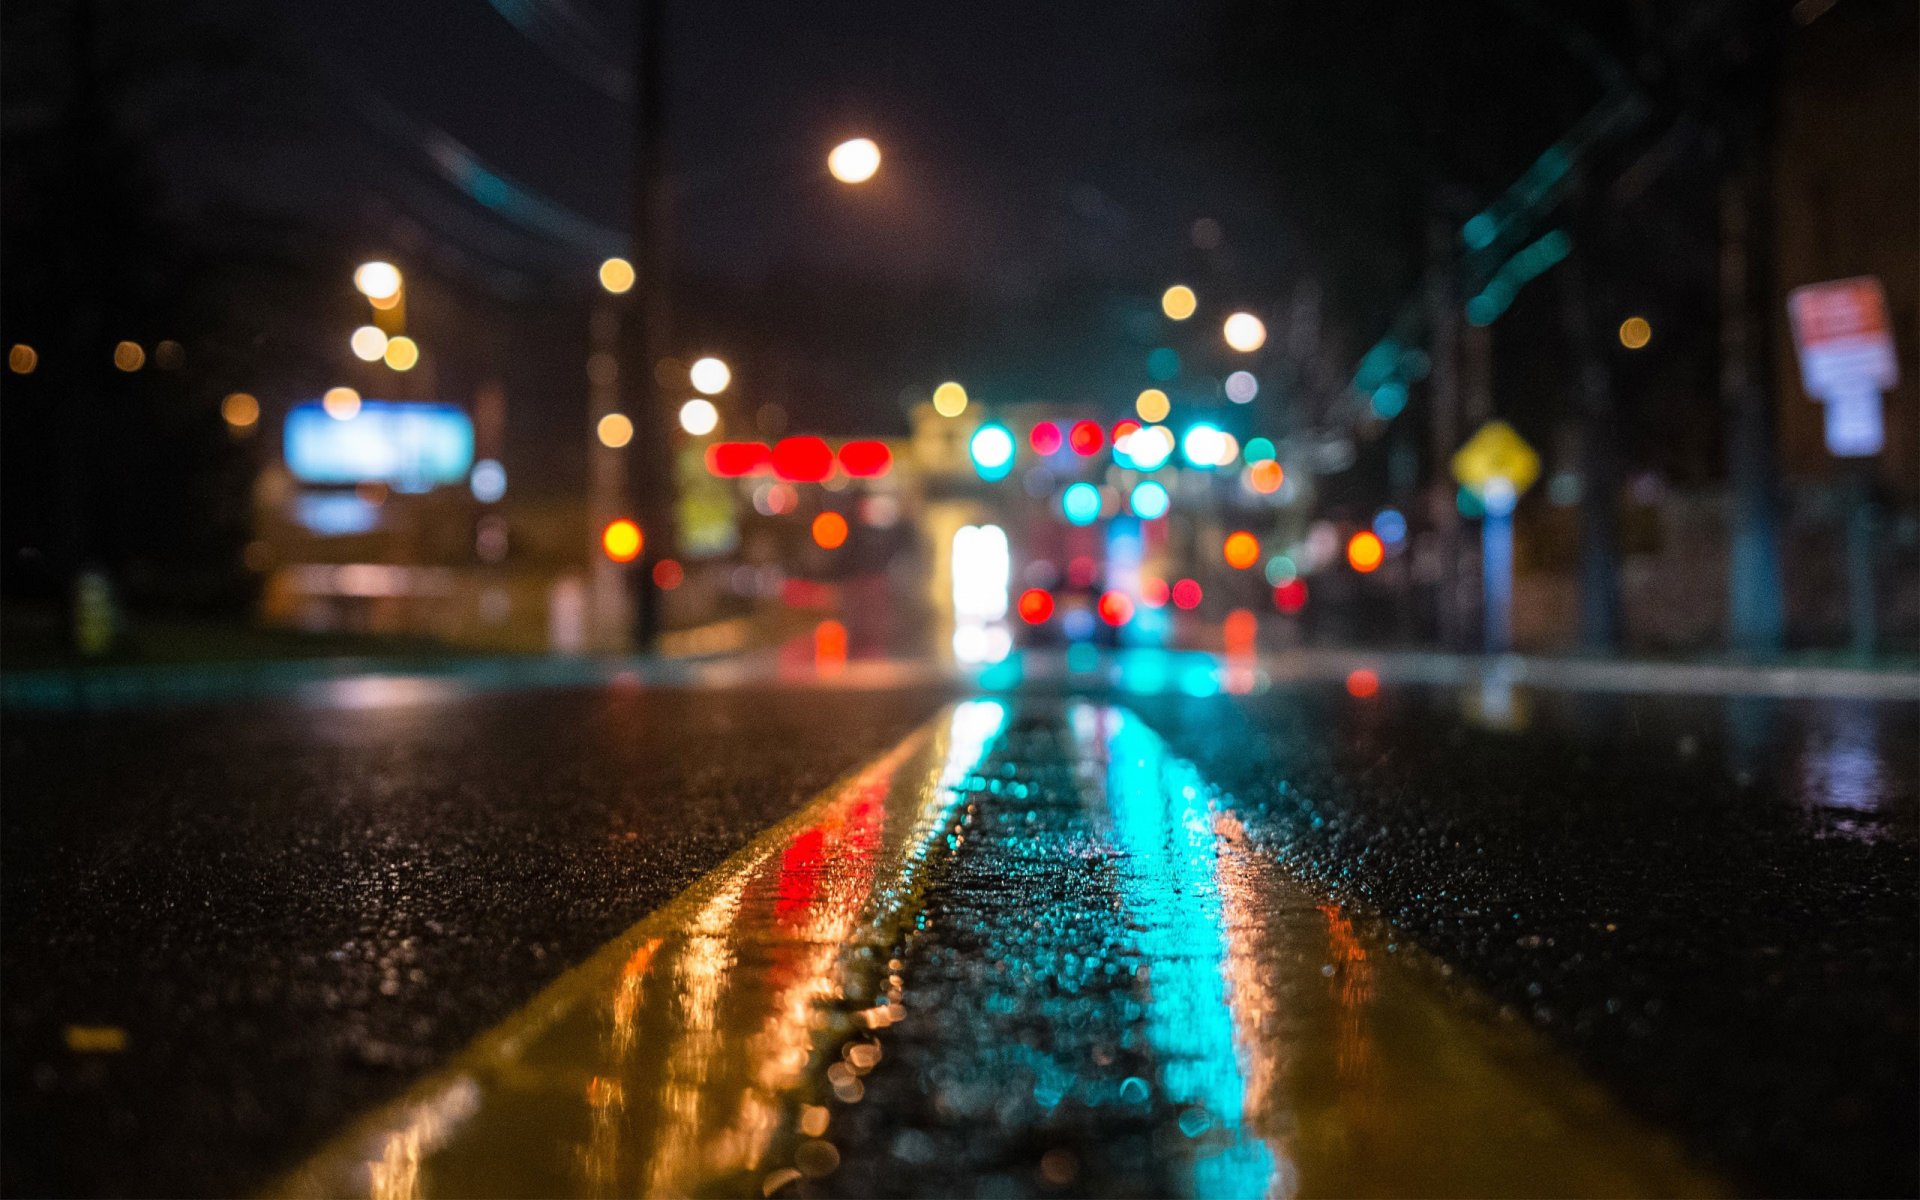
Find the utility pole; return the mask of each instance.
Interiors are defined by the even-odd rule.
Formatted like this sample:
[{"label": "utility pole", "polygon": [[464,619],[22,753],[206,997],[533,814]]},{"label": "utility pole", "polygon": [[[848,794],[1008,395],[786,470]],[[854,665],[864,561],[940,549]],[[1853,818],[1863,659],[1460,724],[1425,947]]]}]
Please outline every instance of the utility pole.
[{"label": "utility pole", "polygon": [[1458,650],[1466,641],[1463,612],[1459,594],[1461,543],[1460,519],[1447,467],[1460,443],[1460,304],[1453,279],[1452,258],[1455,223],[1438,215],[1430,224],[1427,304],[1429,309],[1430,359],[1431,447],[1437,475],[1430,514],[1437,538],[1436,585],[1437,624],[1442,647]]},{"label": "utility pole", "polygon": [[1769,367],[1773,307],[1771,162],[1778,34],[1769,11],[1745,19],[1746,59],[1736,76],[1735,97],[1725,110],[1725,165],[1720,197],[1720,251],[1721,397],[1725,412],[1730,504],[1729,642],[1735,651],[1754,654],[1777,653],[1783,641],[1784,609],[1778,547],[1774,400]]},{"label": "utility pole", "polygon": [[671,417],[655,372],[670,343],[670,236],[671,197],[665,164],[666,136],[664,44],[667,0],[636,0],[635,20],[631,235],[636,282],[626,324],[621,380],[635,426],[630,461],[636,513],[645,541],[632,575],[636,606],[634,632],[635,648],[644,653],[653,648],[662,627],[661,595],[652,578],[652,565],[676,553],[674,439]]},{"label": "utility pole", "polygon": [[[1562,316],[1565,333],[1572,345],[1575,370],[1582,486],[1580,497],[1581,537],[1578,626],[1580,648],[1591,653],[1617,649],[1621,631],[1618,447],[1613,382],[1601,345],[1592,300],[1592,285],[1580,255],[1575,254],[1561,265]],[[1574,225],[1591,251],[1605,251],[1598,200],[1584,180],[1574,198]]]}]

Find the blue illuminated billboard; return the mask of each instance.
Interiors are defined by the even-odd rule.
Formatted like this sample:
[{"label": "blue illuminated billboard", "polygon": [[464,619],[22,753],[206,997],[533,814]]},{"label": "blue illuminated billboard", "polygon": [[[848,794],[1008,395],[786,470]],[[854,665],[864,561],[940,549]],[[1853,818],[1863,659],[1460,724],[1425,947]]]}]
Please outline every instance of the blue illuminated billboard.
[{"label": "blue illuminated billboard", "polygon": [[318,401],[299,404],[288,414],[284,431],[284,458],[293,475],[303,482],[321,484],[385,483],[401,492],[424,492],[436,486],[464,482],[472,464],[475,436],[470,418],[457,406],[441,403],[405,403],[365,399],[351,418],[341,420],[329,415]]}]

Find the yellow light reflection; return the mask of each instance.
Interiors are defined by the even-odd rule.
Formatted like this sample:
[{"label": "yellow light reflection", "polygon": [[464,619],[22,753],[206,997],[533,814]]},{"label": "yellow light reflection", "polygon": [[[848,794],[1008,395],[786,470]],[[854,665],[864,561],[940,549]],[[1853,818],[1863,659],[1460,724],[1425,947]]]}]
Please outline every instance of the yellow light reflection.
[{"label": "yellow light reflection", "polygon": [[1176,321],[1185,320],[1192,316],[1197,309],[1197,298],[1193,289],[1184,285],[1174,285],[1165,291],[1161,299],[1161,307],[1166,316]]},{"label": "yellow light reflection", "polygon": [[1227,318],[1223,325],[1223,336],[1229,347],[1239,352],[1248,353],[1258,350],[1266,342],[1267,333],[1264,323],[1255,315],[1245,312],[1236,312]]},{"label": "yellow light reflection", "polygon": [[121,371],[131,373],[140,370],[146,360],[146,354],[142,347],[136,342],[124,340],[117,343],[113,352],[113,364]]},{"label": "yellow light reflection", "polygon": [[1618,331],[1619,340],[1622,346],[1629,349],[1638,350],[1649,344],[1651,336],[1651,325],[1644,317],[1632,316],[1622,322]]},{"label": "yellow light reflection", "polygon": [[337,386],[326,391],[322,398],[322,406],[328,416],[340,421],[349,421],[359,414],[362,402],[360,395],[355,389],[345,386]]},{"label": "yellow light reflection", "polygon": [[855,184],[867,182],[876,174],[881,164],[881,152],[876,143],[869,138],[857,138],[840,143],[831,150],[828,157],[828,168],[833,177],[842,183]]},{"label": "yellow light reflection", "polygon": [[375,325],[363,325],[354,330],[349,339],[350,348],[355,357],[366,362],[379,361],[386,352],[388,345],[388,335]]}]

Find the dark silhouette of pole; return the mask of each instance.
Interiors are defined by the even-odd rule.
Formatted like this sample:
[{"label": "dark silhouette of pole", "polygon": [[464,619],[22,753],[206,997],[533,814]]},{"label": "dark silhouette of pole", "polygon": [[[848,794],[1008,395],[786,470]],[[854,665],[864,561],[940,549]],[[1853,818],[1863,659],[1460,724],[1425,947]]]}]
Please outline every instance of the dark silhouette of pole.
[{"label": "dark silhouette of pole", "polygon": [[662,628],[661,595],[652,578],[652,565],[676,553],[673,419],[656,377],[656,365],[665,357],[670,337],[670,199],[666,166],[665,53],[666,0],[636,0],[634,62],[631,239],[636,280],[625,332],[626,351],[621,376],[636,430],[632,443],[632,492],[645,543],[633,573],[636,650],[651,651]]}]

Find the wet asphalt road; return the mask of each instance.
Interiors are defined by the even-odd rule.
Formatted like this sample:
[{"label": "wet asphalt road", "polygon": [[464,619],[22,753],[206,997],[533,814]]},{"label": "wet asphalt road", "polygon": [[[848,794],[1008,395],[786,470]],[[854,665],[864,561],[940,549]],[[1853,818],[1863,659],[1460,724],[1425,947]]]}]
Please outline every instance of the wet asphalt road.
[{"label": "wet asphalt road", "polygon": [[[936,712],[938,692],[772,689],[666,692],[619,686],[315,708],[284,702],[81,717],[7,716],[4,731],[3,933],[5,1192],[227,1194],[256,1188],[528,1000],[545,982],[675,894],[842,772],[878,755]],[[1913,1194],[1917,1141],[1916,788],[1920,711],[1915,705],[1467,692],[1391,685],[1357,698],[1333,681],[1235,697],[1098,692],[1207,780],[1267,895],[1289,887],[1421,950],[1430,982],[1481,1023],[1535,1026],[1642,1122],[1678,1136],[1699,1166],[1762,1194]],[[938,1037],[912,1025],[869,1082],[876,1099],[849,1121],[844,1172],[803,1187],[876,1192],[935,1161],[953,1174],[913,1190],[936,1194],[1192,1190],[1199,1179],[1158,1174],[1158,1109],[1070,1128],[1072,1173],[1023,1177],[1007,1163],[1049,1149],[1021,1112],[976,1095],[941,1109],[935,1083],[1041,1031],[1065,1062],[1126,1041],[1130,1022],[1153,1047],[1153,1014],[1105,983],[1065,1010],[1021,1009],[1020,995],[1086,967],[1191,959],[1176,947],[1116,942],[1071,872],[1035,870],[1002,812],[979,796],[973,829],[925,900],[928,929],[902,959],[908,1010],[948,1013]],[[1062,695],[1007,697],[1002,761],[1039,779],[1071,777],[1028,748],[1060,740]],[[1173,858],[1157,872],[1103,884],[1113,895],[1195,894]],[[125,1028],[120,1053],[76,1053],[63,1040],[69,1025]],[[1058,939],[992,915],[1065,903]],[[973,1164],[940,1137],[971,1125]],[[1053,849],[1084,840],[1066,816]],[[1140,1069],[1109,1048],[1103,1073]],[[1174,1122],[1198,1107],[1167,1091]]]}]

